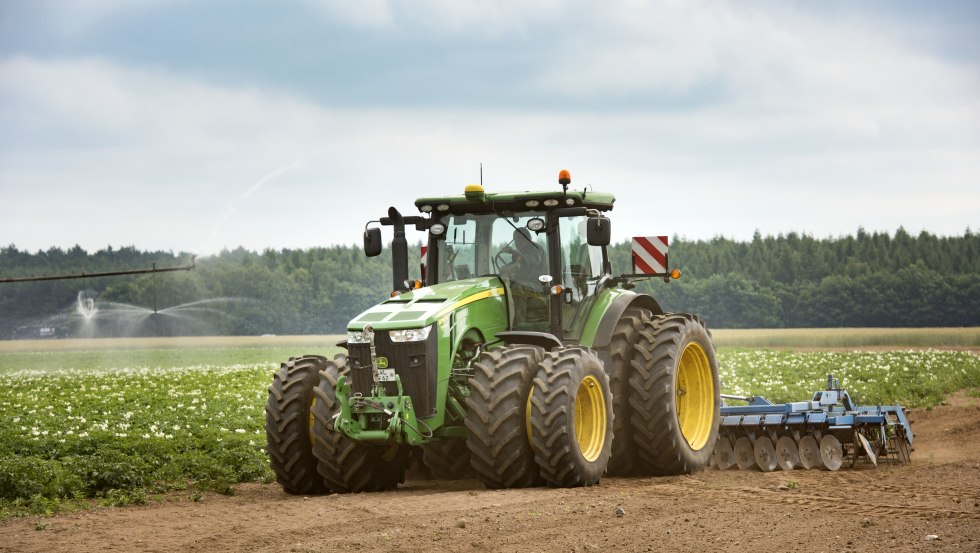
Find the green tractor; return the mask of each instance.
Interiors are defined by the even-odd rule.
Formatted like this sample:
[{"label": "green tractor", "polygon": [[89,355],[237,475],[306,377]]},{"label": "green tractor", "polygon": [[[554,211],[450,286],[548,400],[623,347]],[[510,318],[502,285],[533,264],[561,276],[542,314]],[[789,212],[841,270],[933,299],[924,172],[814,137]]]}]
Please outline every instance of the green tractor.
[{"label": "green tractor", "polygon": [[[271,465],[285,491],[296,494],[336,493],[389,490],[404,481],[407,467],[421,452],[421,461],[436,478],[477,478],[489,488],[595,485],[603,475],[666,475],[692,473],[708,465],[719,428],[720,386],[714,348],[707,328],[697,315],[664,312],[654,298],[629,291],[635,279],[646,276],[678,278],[679,270],[613,275],[607,252],[614,195],[591,191],[569,191],[570,176],[563,170],[558,179],[563,188],[545,192],[486,193],[481,185],[467,185],[464,195],[416,200],[419,216],[403,216],[393,207],[385,218],[367,224],[363,240],[368,257],[381,254],[381,229],[371,223],[392,226],[393,294],[349,322],[345,356],[300,356],[282,364],[269,389],[266,431]],[[428,233],[419,280],[409,280],[406,226]]]}]

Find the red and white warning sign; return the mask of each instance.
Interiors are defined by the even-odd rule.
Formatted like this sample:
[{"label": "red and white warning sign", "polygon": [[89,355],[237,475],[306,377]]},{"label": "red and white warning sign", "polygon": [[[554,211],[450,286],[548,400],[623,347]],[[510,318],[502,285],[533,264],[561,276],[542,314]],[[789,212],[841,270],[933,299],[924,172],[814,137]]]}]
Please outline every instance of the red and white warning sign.
[{"label": "red and white warning sign", "polygon": [[426,279],[427,267],[427,258],[428,246],[420,246],[420,272],[423,283]]},{"label": "red and white warning sign", "polygon": [[650,237],[633,237],[632,244],[632,254],[634,274],[663,274],[667,272],[668,256],[668,236],[652,236]]}]

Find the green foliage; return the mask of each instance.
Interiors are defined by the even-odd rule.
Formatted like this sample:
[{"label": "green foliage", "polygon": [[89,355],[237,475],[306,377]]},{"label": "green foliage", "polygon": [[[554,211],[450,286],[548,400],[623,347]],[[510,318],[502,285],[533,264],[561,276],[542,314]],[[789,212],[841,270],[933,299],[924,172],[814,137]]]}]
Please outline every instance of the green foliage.
[{"label": "green foliage", "polygon": [[[264,410],[269,382],[279,362],[297,353],[278,347],[260,348],[133,349],[107,351],[0,353],[0,435],[0,517],[55,511],[74,498],[91,498],[101,505],[144,504],[147,494],[186,489],[232,494],[236,482],[273,482],[265,451]],[[323,348],[326,355],[334,353],[334,348]]]},{"label": "green foliage", "polygon": [[29,499],[39,496],[52,499],[65,499],[80,496],[83,492],[84,485],[81,479],[71,471],[65,468],[61,462],[34,455],[0,457],[0,499]]},{"label": "green foliage", "polygon": [[[853,236],[820,239],[794,233],[774,237],[757,234],[750,242],[738,242],[721,237],[694,241],[673,237],[670,247],[671,266],[682,269],[683,279],[668,284],[655,280],[641,280],[637,290],[653,294],[667,310],[698,312],[715,328],[875,326],[980,326],[980,236],[968,230],[962,236],[940,237],[925,232],[913,237],[901,228],[894,234],[859,231]],[[232,335],[341,333],[356,314],[389,296],[391,281],[390,248],[377,257],[366,259],[359,246],[252,252],[240,248],[198,260],[194,271],[147,275],[0,285],[0,337],[10,338],[20,326],[52,325],[73,336],[84,336],[96,326],[100,335]],[[91,254],[78,247],[28,253],[11,246],[0,248],[0,277],[97,272],[188,264],[190,255],[109,248]],[[106,315],[86,324],[73,310],[80,290],[101,302],[115,302],[139,307],[120,321]],[[611,246],[610,257],[616,274],[630,272],[630,242]],[[418,245],[409,249],[412,278],[418,276]]]}]

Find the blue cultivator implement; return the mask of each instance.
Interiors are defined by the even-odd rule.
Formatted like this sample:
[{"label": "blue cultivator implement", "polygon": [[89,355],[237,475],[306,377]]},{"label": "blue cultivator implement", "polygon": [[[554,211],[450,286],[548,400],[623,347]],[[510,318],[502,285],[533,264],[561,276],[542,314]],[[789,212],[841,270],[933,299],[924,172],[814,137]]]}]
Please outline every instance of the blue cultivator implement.
[{"label": "blue cultivator implement", "polygon": [[721,406],[721,427],[712,460],[713,466],[725,470],[736,464],[741,470],[755,466],[766,472],[777,469],[791,470],[799,466],[808,469],[821,467],[834,471],[840,469],[848,458],[852,467],[862,458],[876,466],[881,460],[909,464],[913,433],[906,412],[901,406],[859,406],[854,404],[846,390],[841,389],[837,379],[828,374],[827,390],[816,392],[811,401],[775,404],[759,396],[745,397],[722,395],[724,399],[747,401],[749,405]]}]

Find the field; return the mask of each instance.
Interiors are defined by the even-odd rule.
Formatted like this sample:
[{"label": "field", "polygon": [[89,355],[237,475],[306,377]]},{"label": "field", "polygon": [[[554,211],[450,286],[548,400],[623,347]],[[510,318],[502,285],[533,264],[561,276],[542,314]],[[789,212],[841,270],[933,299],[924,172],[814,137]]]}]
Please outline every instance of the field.
[{"label": "field", "polygon": [[[136,340],[29,342],[0,342],[0,520],[8,518],[7,529],[16,517],[79,510],[92,517],[100,506],[146,504],[139,509],[229,501],[257,502],[273,510],[259,495],[289,501],[273,483],[265,455],[264,408],[272,372],[288,356],[309,353],[334,355],[337,337],[266,337],[181,340]],[[800,400],[822,386],[827,373],[834,372],[859,403],[899,402],[929,417],[948,408],[950,394],[962,389],[956,400],[969,406],[980,389],[980,357],[975,352],[921,347],[976,348],[976,328],[943,332],[902,330],[912,348],[887,349],[896,338],[891,332],[845,331],[836,335],[842,346],[827,345],[833,336],[793,335],[791,331],[716,331],[725,394],[761,394],[776,401]],[[458,489],[456,483],[435,484],[439,494],[462,494],[461,509],[471,500],[489,507],[519,497],[533,501],[537,494],[553,494],[558,504],[531,507],[553,518],[562,503],[577,504],[588,492],[559,490],[499,492],[485,492],[473,481]],[[605,479],[599,489],[613,490],[623,502],[644,487],[656,489],[667,480],[678,486],[713,486],[711,472],[689,479]],[[753,483],[772,475],[719,473],[723,487],[742,477]],[[792,478],[816,479],[820,473],[794,474]],[[32,522],[41,531],[55,518]],[[956,497],[968,501],[977,494],[961,493]],[[884,473],[909,467],[876,469]],[[774,349],[761,349],[760,339]],[[219,499],[238,493],[236,499]]]}]

